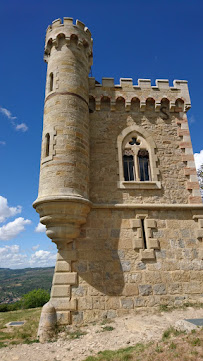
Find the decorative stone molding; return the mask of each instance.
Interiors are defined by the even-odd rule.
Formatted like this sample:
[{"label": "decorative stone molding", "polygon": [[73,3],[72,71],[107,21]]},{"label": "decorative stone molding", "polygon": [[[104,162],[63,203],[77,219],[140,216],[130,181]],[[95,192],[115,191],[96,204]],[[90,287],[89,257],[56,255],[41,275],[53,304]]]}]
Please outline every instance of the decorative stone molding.
[{"label": "decorative stone molding", "polygon": [[153,238],[153,232],[152,230],[157,228],[156,220],[152,219],[148,219],[146,214],[137,214],[137,219],[131,220],[131,227],[135,230],[135,234],[132,242],[133,244],[133,249],[135,250],[139,250],[141,260],[154,260],[155,258],[155,254],[154,250],[159,249],[160,247],[159,242],[157,239]]},{"label": "decorative stone molding", "polygon": [[90,202],[82,198],[66,197],[61,198],[59,197],[47,197],[44,199],[37,199],[33,204],[33,206],[40,215],[40,222],[45,225],[47,229],[46,232],[47,236],[53,240],[57,245],[59,241],[70,243],[79,236],[80,232],[80,226],[86,222],[86,217],[90,210]]},{"label": "decorative stone molding", "polygon": [[[132,189],[161,189],[161,183],[158,179],[159,170],[157,164],[158,159],[156,153],[156,144],[151,136],[146,130],[141,127],[136,125],[132,125],[124,129],[120,134],[117,139],[118,159],[118,168],[119,178],[118,187],[125,189],[127,188]],[[149,157],[151,176],[151,181],[125,181],[123,173],[123,145],[126,139],[134,136],[136,136],[145,143],[145,146],[149,153]]]}]

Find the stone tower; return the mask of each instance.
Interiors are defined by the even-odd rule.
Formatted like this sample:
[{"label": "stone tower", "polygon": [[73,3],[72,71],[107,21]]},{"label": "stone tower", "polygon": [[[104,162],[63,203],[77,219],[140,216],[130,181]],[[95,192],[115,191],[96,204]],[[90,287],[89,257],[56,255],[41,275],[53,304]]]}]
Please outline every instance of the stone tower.
[{"label": "stone tower", "polygon": [[[63,24],[58,19],[47,29],[45,51],[45,60],[48,64],[44,114],[39,192],[38,199],[34,202],[34,206],[39,214],[41,223],[46,225],[48,236],[57,244],[58,252],[51,293],[50,310],[56,313],[57,324],[82,323],[96,318],[113,317],[134,312],[139,307],[156,307],[160,305],[178,305],[188,301],[192,302],[200,301],[203,290],[203,280],[201,272],[203,268],[203,209],[196,172],[186,113],[190,107],[190,100],[187,81],[175,80],[171,88],[168,80],[156,80],[156,85],[152,87],[150,79],[139,79],[138,84],[134,85],[131,78],[121,79],[119,84],[115,86],[113,78],[103,78],[101,84],[88,76],[92,60],[92,41],[90,31],[78,20],[75,26],[71,18],[64,18]],[[48,306],[43,310],[46,315]]]},{"label": "stone tower", "polygon": [[76,283],[76,274],[71,272],[71,266],[67,253],[67,245],[79,236],[81,224],[85,223],[87,215],[90,209],[89,192],[89,93],[88,76],[92,62],[92,41],[90,31],[78,19],[75,26],[72,18],[64,18],[63,24],[59,18],[48,27],[46,35],[44,59],[47,63],[47,75],[45,99],[43,129],[39,191],[38,198],[35,202],[34,206],[39,213],[41,222],[47,226],[47,235],[56,243],[58,250],[57,264],[52,289],[52,302],[57,311],[57,316],[61,323],[69,323],[70,309],[75,309],[75,303],[70,303],[70,285]]}]

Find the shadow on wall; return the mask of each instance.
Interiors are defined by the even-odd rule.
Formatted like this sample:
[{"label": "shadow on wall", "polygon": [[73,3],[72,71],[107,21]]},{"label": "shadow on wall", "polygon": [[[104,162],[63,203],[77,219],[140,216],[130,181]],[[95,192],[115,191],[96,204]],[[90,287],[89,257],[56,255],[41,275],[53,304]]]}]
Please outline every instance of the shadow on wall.
[{"label": "shadow on wall", "polygon": [[[83,289],[87,292],[87,288],[89,285],[105,295],[110,295],[112,296],[122,294],[124,286],[124,276],[123,272],[130,270],[132,262],[125,260],[125,250],[130,244],[132,250],[132,239],[129,230],[126,228],[121,230],[122,217],[124,216],[122,211],[100,210],[93,210],[88,218],[87,223],[83,228],[81,232],[81,237],[77,240],[75,245],[77,252],[78,261],[73,264],[73,270],[78,273],[80,287],[85,280]],[[122,240],[123,238],[120,232],[126,232],[125,239],[126,245]],[[127,224],[134,215],[128,213],[129,219],[126,219]]]}]

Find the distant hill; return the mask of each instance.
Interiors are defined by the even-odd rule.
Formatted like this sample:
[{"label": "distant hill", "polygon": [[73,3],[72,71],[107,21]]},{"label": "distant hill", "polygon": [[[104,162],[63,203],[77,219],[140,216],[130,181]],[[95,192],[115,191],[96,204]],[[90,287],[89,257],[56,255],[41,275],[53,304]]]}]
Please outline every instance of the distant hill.
[{"label": "distant hill", "polygon": [[36,268],[14,269],[0,268],[0,303],[11,303],[16,301],[20,299],[22,295],[27,293],[31,290],[41,288],[50,291],[51,287],[54,270],[54,267],[49,267],[45,268]]}]

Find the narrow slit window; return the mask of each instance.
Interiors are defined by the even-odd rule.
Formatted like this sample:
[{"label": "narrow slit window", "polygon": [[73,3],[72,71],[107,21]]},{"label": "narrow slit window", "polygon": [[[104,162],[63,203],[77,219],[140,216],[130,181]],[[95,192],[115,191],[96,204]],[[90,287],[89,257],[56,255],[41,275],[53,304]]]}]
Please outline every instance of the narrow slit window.
[{"label": "narrow slit window", "polygon": [[48,132],[45,137],[45,142],[46,140],[45,147],[45,157],[48,157],[49,156],[50,148],[50,135]]},{"label": "narrow slit window", "polygon": [[53,73],[50,73],[50,88],[49,86],[50,89],[49,90],[50,92],[53,91]]},{"label": "narrow slit window", "polygon": [[141,224],[143,239],[143,248],[146,249],[147,249],[146,235],[145,230],[144,223],[144,219],[141,219]]},{"label": "narrow slit window", "polygon": [[139,169],[140,181],[148,181],[150,180],[150,176],[149,159],[149,154],[147,150],[140,149],[138,153],[138,159]]},{"label": "narrow slit window", "polygon": [[135,174],[134,159],[133,155],[124,155],[123,158],[124,177],[124,180],[127,181],[134,181],[135,179]]}]

